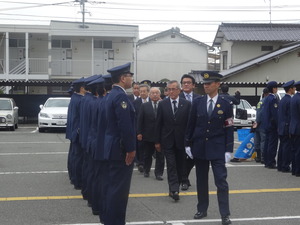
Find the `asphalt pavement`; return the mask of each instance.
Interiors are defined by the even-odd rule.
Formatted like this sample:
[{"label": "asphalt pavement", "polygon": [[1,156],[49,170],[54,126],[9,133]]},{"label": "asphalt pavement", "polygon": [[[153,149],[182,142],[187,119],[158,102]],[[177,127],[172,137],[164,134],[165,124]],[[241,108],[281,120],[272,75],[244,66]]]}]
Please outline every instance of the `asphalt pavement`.
[{"label": "asphalt pavement", "polygon": [[[65,139],[65,132],[56,132],[39,133],[35,125],[21,125],[15,132],[0,129],[0,225],[43,225],[54,224],[65,225],[82,224],[91,225],[99,224],[98,216],[93,216],[86,202],[81,198],[80,191],[74,189],[69,181],[66,168],[67,156],[69,141]],[[263,224],[270,225],[300,225],[300,178],[274,170],[265,168],[260,164],[252,161],[237,163],[228,163],[228,180],[230,188],[230,197],[231,219],[233,224],[244,225],[259,225]],[[156,181],[152,170],[148,179],[135,169],[133,175],[127,211],[127,224],[135,225],[158,224],[180,225],[199,224],[217,225],[221,224],[217,201],[216,190],[213,177],[210,170],[210,204],[207,218],[200,220],[194,220],[193,216],[196,212],[197,203],[195,173],[194,168],[190,176],[192,186],[189,190],[180,193],[180,201],[174,202],[168,195],[168,185],[165,171],[163,181]],[[235,138],[235,149],[241,143]]]}]

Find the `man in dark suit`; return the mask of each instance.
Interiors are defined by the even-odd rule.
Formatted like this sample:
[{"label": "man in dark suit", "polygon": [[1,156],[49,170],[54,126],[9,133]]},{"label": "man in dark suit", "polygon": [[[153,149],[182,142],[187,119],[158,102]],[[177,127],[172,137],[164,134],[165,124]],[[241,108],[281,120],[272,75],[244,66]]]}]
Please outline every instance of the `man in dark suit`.
[{"label": "man in dark suit", "polygon": [[184,138],[188,117],[189,111],[190,111],[191,103],[183,98],[179,98],[180,90],[180,86],[179,82],[173,80],[169,81],[167,85],[169,93],[169,98],[166,98],[159,103],[158,108],[156,126],[156,149],[158,150],[162,149],[166,159],[169,189],[169,194],[175,201],[179,200],[179,187],[182,183],[184,163],[185,163]]},{"label": "man in dark suit", "polygon": [[294,175],[298,177],[300,177],[300,80],[293,85],[296,87],[296,94],[292,97],[290,105],[291,105],[291,119],[289,131],[292,136],[292,144],[293,148],[292,159],[292,175]]},{"label": "man in dark suit", "polygon": [[[159,88],[151,87],[149,95],[151,101],[144,103],[141,105],[137,121],[137,139],[142,142],[141,146],[144,151],[144,177],[149,177],[149,173],[151,168],[152,162],[152,156],[155,151],[155,139],[153,134],[155,133],[155,124],[157,113],[158,102],[160,99],[160,92]],[[164,157],[162,151],[156,151],[156,160],[154,173],[157,180],[163,180],[162,176],[164,171]]]},{"label": "man in dark suit", "polygon": [[[184,98],[192,103],[194,99],[201,96],[195,93],[194,94],[195,83],[195,79],[193,76],[186,74],[184,74],[181,78],[181,83],[182,91],[179,96],[179,97]],[[189,179],[188,179],[190,172],[194,166],[195,164],[194,160],[192,159],[187,155],[186,156],[186,161],[185,165],[183,169],[184,173],[184,180],[181,189],[182,191],[188,190],[189,186],[191,186]]]},{"label": "man in dark suit", "polygon": [[240,92],[238,90],[236,91],[234,96],[229,95],[228,90],[229,92],[229,86],[227,84],[223,84],[221,87],[222,94],[221,92],[220,96],[224,96],[224,97],[235,105],[239,105],[240,103]]},{"label": "man in dark suit", "polygon": [[129,100],[132,102],[137,99],[138,99],[140,95],[139,90],[139,83],[135,82],[133,82],[132,87],[132,89],[133,93],[128,95]]},{"label": "man in dark suit", "polygon": [[279,171],[286,172],[290,172],[290,165],[292,157],[292,145],[289,133],[290,120],[291,116],[290,111],[290,103],[292,96],[295,93],[294,80],[287,82],[283,85],[282,86],[284,89],[286,93],[284,97],[281,100],[279,104],[278,111],[278,136],[279,134],[281,149],[280,147],[278,151],[277,164],[277,170]]},{"label": "man in dark suit", "polygon": [[276,157],[278,145],[278,106],[279,102],[276,96],[277,91],[278,89],[278,85],[276,81],[272,81],[268,82],[267,87],[269,90],[269,94],[266,98],[264,102],[264,107],[262,113],[262,127],[265,131],[266,135],[265,141],[264,156],[265,168],[274,169],[276,169]]},{"label": "man in dark suit", "polygon": [[233,151],[233,134],[234,130],[233,125],[233,112],[231,104],[225,98],[218,95],[218,89],[220,85],[220,81],[221,75],[211,71],[205,71],[200,74],[203,78],[204,88],[206,95],[195,99],[193,103],[189,119],[186,135],[186,152],[194,158],[196,166],[197,190],[198,201],[197,208],[197,212],[194,216],[194,219],[200,219],[206,217],[209,203],[209,196],[208,179],[209,165],[211,164],[213,172],[215,183],[217,187],[217,193],[219,208],[223,225],[231,224],[229,217],[230,213],[229,206],[229,188],[226,180],[227,176],[227,171],[225,164],[230,158]]},{"label": "man in dark suit", "polygon": [[[140,83],[139,88],[140,97],[136,99],[133,103],[133,105],[135,109],[136,118],[138,117],[140,109],[142,104],[151,101],[149,97],[150,86],[147,84],[141,84]],[[138,140],[137,140],[136,159],[136,163],[138,167],[139,172],[143,173],[144,171],[144,150],[142,146],[142,143]]]},{"label": "man in dark suit", "polygon": [[131,102],[129,100],[125,90],[131,87],[133,73],[130,72],[130,63],[113,68],[107,71],[112,75],[113,88],[106,99],[105,97],[105,112],[106,126],[104,136],[104,152],[103,159],[107,161],[107,176],[108,187],[105,194],[106,198],[105,204],[106,202],[104,221],[104,225],[125,225],[126,211],[129,193],[133,167],[133,161],[135,157],[136,141],[135,118],[135,112]]}]

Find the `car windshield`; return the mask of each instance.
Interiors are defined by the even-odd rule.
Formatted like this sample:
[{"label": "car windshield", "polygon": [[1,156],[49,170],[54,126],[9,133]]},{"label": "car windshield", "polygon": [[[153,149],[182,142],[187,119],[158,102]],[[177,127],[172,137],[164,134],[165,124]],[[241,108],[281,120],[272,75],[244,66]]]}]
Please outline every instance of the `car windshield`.
[{"label": "car windshield", "polygon": [[44,107],[68,107],[70,100],[71,99],[50,99],[45,103]]},{"label": "car windshield", "polygon": [[252,109],[251,105],[246,101],[245,100],[241,100],[239,105],[237,105],[237,108],[244,109]]},{"label": "car windshield", "polygon": [[12,110],[12,105],[10,100],[0,100],[0,110]]}]

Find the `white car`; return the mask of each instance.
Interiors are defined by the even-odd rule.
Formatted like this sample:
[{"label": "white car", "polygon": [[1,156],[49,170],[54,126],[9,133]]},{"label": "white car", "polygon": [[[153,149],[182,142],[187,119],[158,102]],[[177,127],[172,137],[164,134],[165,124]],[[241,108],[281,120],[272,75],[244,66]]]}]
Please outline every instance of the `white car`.
[{"label": "white car", "polygon": [[44,132],[45,130],[57,128],[66,128],[67,120],[67,118],[68,106],[70,102],[70,98],[68,97],[57,97],[53,98],[50,98],[46,101],[44,105],[40,105],[40,109],[41,109],[38,115],[38,126],[39,132]]},{"label": "white car", "polygon": [[18,107],[17,107],[15,102],[14,99],[10,98],[0,98],[0,127],[3,127],[8,128],[12,131],[14,131],[17,127],[18,129]]},{"label": "white car", "polygon": [[[256,109],[250,105],[250,103],[244,99],[241,99],[239,105],[234,105],[233,109],[234,117],[234,126],[237,127],[251,127],[253,121],[256,121]],[[236,118],[236,111],[237,107],[239,109],[246,110],[247,114],[247,119],[240,119]]]}]

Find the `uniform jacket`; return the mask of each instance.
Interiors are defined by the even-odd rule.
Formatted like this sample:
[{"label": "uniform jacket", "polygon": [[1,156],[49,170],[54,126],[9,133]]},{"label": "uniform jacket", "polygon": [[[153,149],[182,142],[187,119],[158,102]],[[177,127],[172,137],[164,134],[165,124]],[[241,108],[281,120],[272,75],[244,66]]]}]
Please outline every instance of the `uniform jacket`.
[{"label": "uniform jacket", "polygon": [[209,160],[225,159],[225,152],[233,152],[234,131],[233,124],[233,112],[232,105],[223,97],[219,96],[216,103],[210,118],[209,117],[207,111],[207,95],[203,96],[194,100],[192,107],[189,119],[186,135],[186,146],[190,146],[194,158]]},{"label": "uniform jacket", "polygon": [[265,98],[264,102],[264,106],[262,112],[262,123],[261,125],[263,129],[267,131],[270,130],[277,130],[278,128],[278,106],[279,102],[275,95],[274,94],[270,94]]},{"label": "uniform jacket", "polygon": [[68,111],[70,115],[68,115],[67,127],[68,132],[67,137],[73,142],[79,142],[79,136],[80,128],[79,130],[80,120],[80,114],[81,100],[83,96],[79,94],[75,93],[74,93],[71,98]]},{"label": "uniform jacket", "polygon": [[290,107],[291,95],[287,94],[280,100],[280,101],[278,109],[278,135],[282,135],[281,136],[285,135],[289,135],[289,128],[291,115],[290,114]]},{"label": "uniform jacket", "polygon": [[134,108],[127,95],[122,88],[118,86],[114,86],[109,94],[105,99],[105,108],[106,126],[104,140],[104,159],[113,160],[124,160],[127,152],[131,152],[136,150],[136,140],[135,117],[135,112]]},{"label": "uniform jacket", "polygon": [[289,130],[290,134],[299,136],[300,134],[300,94],[298,91],[292,98],[290,104],[291,115],[290,126]]},{"label": "uniform jacket", "polygon": [[[155,142],[155,136],[154,138],[155,130],[155,125],[156,119],[152,102],[146,102],[148,103],[141,104],[140,111],[139,109],[139,114],[137,120],[137,134],[142,134],[143,138],[142,140],[145,141],[151,142]],[[159,103],[160,102],[157,102],[157,107]]]},{"label": "uniform jacket", "polygon": [[175,115],[173,113],[170,98],[166,98],[160,101],[158,105],[157,116],[155,132],[156,138],[156,143],[161,143],[162,149],[169,149],[175,147],[180,149],[184,149],[184,137],[188,119],[189,112],[191,107],[191,103],[183,98],[179,98],[178,109]]}]

